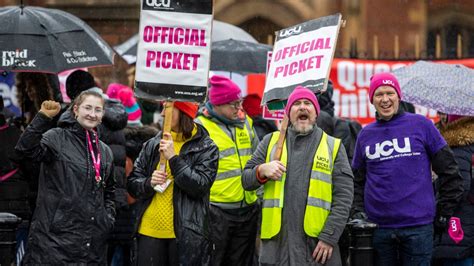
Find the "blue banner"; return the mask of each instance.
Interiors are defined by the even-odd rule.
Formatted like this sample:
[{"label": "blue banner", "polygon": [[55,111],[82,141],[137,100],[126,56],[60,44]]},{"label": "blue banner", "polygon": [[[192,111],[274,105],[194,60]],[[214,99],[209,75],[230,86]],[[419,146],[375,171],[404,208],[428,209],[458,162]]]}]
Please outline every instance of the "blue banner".
[{"label": "blue banner", "polygon": [[0,73],[0,95],[2,95],[4,102],[4,106],[13,112],[16,116],[20,116],[21,114],[21,110],[19,106],[18,105],[17,97],[16,96],[17,92],[15,84],[15,74],[12,72],[2,72],[4,73]]}]

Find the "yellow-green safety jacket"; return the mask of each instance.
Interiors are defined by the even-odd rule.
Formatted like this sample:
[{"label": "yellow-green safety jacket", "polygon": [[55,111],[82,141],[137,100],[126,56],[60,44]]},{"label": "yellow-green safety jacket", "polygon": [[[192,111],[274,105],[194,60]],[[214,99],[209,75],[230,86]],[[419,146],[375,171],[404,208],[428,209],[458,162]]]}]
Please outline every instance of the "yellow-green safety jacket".
[{"label": "yellow-green safety jacket", "polygon": [[210,138],[215,142],[219,150],[219,158],[217,175],[210,192],[210,202],[219,203],[235,203],[240,206],[244,198],[247,205],[255,203],[257,199],[256,191],[244,191],[241,181],[242,171],[248,161],[251,157],[253,152],[252,147],[252,140],[256,137],[252,128],[253,120],[247,116],[245,120],[245,125],[243,128],[235,127],[235,136],[229,136],[225,125],[219,124],[204,116],[199,116],[198,119],[210,134]]},{"label": "yellow-green safety jacket", "polygon": [[[304,230],[307,235],[313,237],[317,237],[323,228],[331,209],[332,197],[332,173],[335,159],[341,142],[340,139],[334,138],[323,132],[321,140],[314,156],[304,218]],[[270,239],[278,234],[281,228],[281,220],[284,197],[284,191],[286,176],[285,172],[279,181],[268,180],[265,184],[264,188],[262,212],[261,239]],[[280,133],[275,131],[270,140],[267,151],[266,162],[271,162]],[[287,164],[287,148],[285,140],[280,161],[286,166]]]}]

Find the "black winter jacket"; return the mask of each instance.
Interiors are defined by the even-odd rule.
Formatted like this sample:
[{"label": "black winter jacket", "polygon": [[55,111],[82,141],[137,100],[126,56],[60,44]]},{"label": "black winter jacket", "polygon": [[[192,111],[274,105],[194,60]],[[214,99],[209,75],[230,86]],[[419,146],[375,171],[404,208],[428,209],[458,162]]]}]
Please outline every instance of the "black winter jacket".
[{"label": "black winter jacket", "polygon": [[27,251],[24,260],[25,265],[47,264],[52,265],[64,265],[73,263],[86,264],[106,264],[106,245],[107,235],[113,226],[115,213],[113,200],[115,185],[113,175],[113,160],[112,153],[109,147],[100,141],[102,182],[97,185],[91,157],[87,147],[87,142],[84,128],[74,119],[59,121],[63,128],[55,128],[50,130],[53,121],[39,112],[35,118],[22,135],[16,147],[17,151],[41,163],[37,204],[30,229]]},{"label": "black winter jacket", "polygon": [[255,117],[251,117],[253,121],[253,127],[258,136],[259,140],[262,140],[264,136],[268,134],[278,130],[278,129],[274,121],[265,119],[261,116],[253,116]]},{"label": "black winter jacket", "polygon": [[117,211],[123,207],[127,208],[128,206],[126,198],[126,177],[125,173],[126,151],[126,141],[123,129],[127,126],[128,116],[123,105],[118,100],[112,99],[106,99],[104,108],[105,112],[102,120],[102,124],[98,126],[99,139],[109,146],[112,151],[114,160],[114,175],[116,183],[115,198]]},{"label": "black winter jacket", "polygon": [[[183,145],[178,156],[174,156],[169,161],[171,172],[174,178],[173,204],[174,210],[174,228],[176,237],[179,261],[180,265],[205,265],[209,264],[211,246],[209,238],[209,199],[210,189],[215,179],[217,172],[219,154],[217,146],[209,137],[208,133],[202,126],[198,125],[198,130],[195,136]],[[141,205],[135,228],[140,224],[142,215],[151,202],[155,192],[150,182],[152,173],[156,169],[160,158],[158,151],[161,133],[146,142],[139,156],[135,162],[133,170],[128,179],[128,192],[140,201],[136,203]]]},{"label": "black winter jacket", "polygon": [[[126,181],[125,172],[126,150],[125,146],[126,142],[125,136],[123,129],[127,126],[128,116],[123,105],[118,100],[112,99],[106,99],[104,109],[105,110],[102,122],[97,128],[99,135],[99,139],[105,143],[112,151],[114,162],[114,175],[116,183],[116,196],[115,200],[117,204],[117,208],[119,208],[127,205],[126,198]],[[61,116],[57,126],[61,127],[63,122],[72,119],[72,113],[69,108],[61,114]]]},{"label": "black winter jacket", "polygon": [[[123,129],[127,126],[128,116],[124,107],[118,100],[112,99],[106,99],[104,107],[105,112],[101,123],[97,128],[99,135],[99,139],[105,143],[111,149],[114,160],[114,175],[116,184],[115,191],[115,197],[114,199],[117,213],[116,217],[116,223],[112,232],[110,233],[109,238],[112,241],[127,241],[131,240],[131,233],[128,227],[131,227],[129,208],[127,201],[125,169],[126,153],[126,143],[125,134]],[[61,116],[61,121],[72,119],[71,118],[72,113],[67,109]],[[130,226],[125,226],[130,223]]]},{"label": "black winter jacket", "polygon": [[459,244],[455,244],[451,239],[446,232],[443,234],[440,242],[435,241],[435,247],[433,256],[436,258],[450,258],[461,259],[474,256],[474,200],[474,190],[472,166],[474,153],[474,118],[463,118],[453,122],[440,130],[442,135],[446,140],[448,144],[452,149],[459,167],[460,172],[463,177],[463,182],[464,192],[462,200],[456,209],[453,216],[460,218],[462,228],[464,232],[464,238]]},{"label": "black winter jacket", "polygon": [[0,154],[0,212],[6,212],[14,214],[25,220],[29,220],[31,215],[30,206],[28,200],[29,187],[22,171],[14,161],[17,157],[14,149],[17,142],[20,137],[21,133],[20,129],[13,125],[3,124],[5,125],[0,125],[0,141],[1,145]]}]

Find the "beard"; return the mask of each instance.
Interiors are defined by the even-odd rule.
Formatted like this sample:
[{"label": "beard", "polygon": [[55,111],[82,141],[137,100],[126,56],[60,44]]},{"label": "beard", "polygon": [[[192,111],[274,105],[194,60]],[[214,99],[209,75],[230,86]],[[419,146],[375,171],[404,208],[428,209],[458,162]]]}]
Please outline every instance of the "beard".
[{"label": "beard", "polygon": [[[316,118],[311,116],[309,112],[303,109],[304,110],[299,110],[297,114],[293,119],[293,121],[290,121],[291,125],[290,126],[293,130],[294,131],[299,134],[306,134],[312,132],[315,126],[316,122]],[[298,123],[299,118],[300,119],[306,120],[306,122],[300,123]]]},{"label": "beard", "polygon": [[306,134],[312,132],[315,127],[316,121],[315,119],[310,119],[308,116],[309,122],[309,123],[302,124],[297,122],[297,121],[291,123],[291,127],[296,133],[301,134]]},{"label": "beard", "polygon": [[302,134],[306,134],[310,132],[314,129],[314,124],[304,125],[293,125],[292,123],[291,128],[297,133]]}]

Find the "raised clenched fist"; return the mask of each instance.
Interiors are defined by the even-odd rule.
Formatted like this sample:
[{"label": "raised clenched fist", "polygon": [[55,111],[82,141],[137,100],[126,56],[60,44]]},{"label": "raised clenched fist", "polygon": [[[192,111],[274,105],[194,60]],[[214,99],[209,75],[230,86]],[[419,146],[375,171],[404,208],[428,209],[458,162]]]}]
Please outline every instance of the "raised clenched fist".
[{"label": "raised clenched fist", "polygon": [[40,111],[42,113],[50,118],[52,118],[54,117],[60,112],[61,108],[60,104],[57,102],[49,100],[47,100],[42,103]]}]

